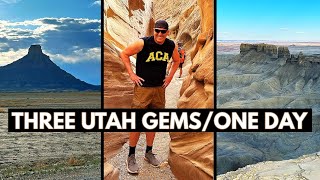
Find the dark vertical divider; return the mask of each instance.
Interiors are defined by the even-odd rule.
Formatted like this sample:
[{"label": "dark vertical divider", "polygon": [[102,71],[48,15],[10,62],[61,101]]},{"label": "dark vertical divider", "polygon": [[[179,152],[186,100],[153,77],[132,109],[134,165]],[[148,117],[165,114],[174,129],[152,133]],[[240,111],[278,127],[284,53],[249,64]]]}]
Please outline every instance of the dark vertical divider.
[{"label": "dark vertical divider", "polygon": [[[216,110],[217,106],[217,101],[216,103],[217,97],[217,66],[217,59],[216,61],[217,55],[217,16],[217,0],[213,0],[214,7],[213,9],[214,17],[213,21],[214,29],[214,65],[214,85],[214,107]],[[217,173],[216,169],[217,165],[216,161],[217,157],[216,150],[217,134],[218,133],[214,132],[213,147],[214,159],[213,157],[214,165],[214,179],[216,180]]]},{"label": "dark vertical divider", "polygon": [[[104,106],[104,0],[101,0],[101,107],[102,109],[106,108]],[[104,134],[105,133],[101,132],[101,179],[104,179]]]}]

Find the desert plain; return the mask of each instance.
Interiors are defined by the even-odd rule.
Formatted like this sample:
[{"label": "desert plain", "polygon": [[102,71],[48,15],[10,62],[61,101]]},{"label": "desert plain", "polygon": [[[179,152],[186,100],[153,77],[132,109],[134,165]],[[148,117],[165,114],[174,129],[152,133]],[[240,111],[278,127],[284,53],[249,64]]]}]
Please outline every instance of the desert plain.
[{"label": "desert plain", "polygon": [[93,179],[101,179],[101,133],[92,132],[72,132],[54,133],[44,132],[46,133],[34,132],[30,133],[26,132],[19,133],[15,132],[8,132],[8,109],[25,108],[48,108],[52,109],[59,108],[84,108],[88,109],[91,108],[100,109],[101,101],[101,96],[100,92],[0,92],[0,179],[5,179],[9,178],[18,179]]}]

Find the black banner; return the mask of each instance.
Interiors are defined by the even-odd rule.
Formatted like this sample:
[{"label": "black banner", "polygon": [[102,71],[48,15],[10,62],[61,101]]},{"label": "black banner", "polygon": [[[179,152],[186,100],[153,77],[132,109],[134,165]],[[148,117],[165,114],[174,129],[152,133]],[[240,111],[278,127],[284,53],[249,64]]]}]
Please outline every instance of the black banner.
[{"label": "black banner", "polygon": [[107,109],[103,110],[99,109],[9,109],[8,128],[8,132],[90,132],[146,132],[150,131],[163,132],[312,132],[312,109],[160,109],[156,110],[134,109]]}]

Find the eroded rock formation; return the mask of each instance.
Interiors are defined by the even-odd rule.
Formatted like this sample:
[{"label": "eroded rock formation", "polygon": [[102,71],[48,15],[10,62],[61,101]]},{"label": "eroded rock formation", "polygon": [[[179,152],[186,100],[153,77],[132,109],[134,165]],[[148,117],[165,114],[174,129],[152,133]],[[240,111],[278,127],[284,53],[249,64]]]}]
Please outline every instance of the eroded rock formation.
[{"label": "eroded rock formation", "polygon": [[302,156],[300,158],[282,161],[271,161],[263,162],[253,165],[249,165],[243,168],[241,168],[236,171],[229,172],[225,174],[221,175],[217,177],[218,180],[229,179],[237,180],[246,179],[277,179],[281,180],[290,179],[317,179],[320,177],[320,173],[319,169],[320,165],[320,152],[314,154]]},{"label": "eroded rock formation", "polygon": [[119,48],[122,49],[130,43],[134,42],[138,37],[142,37],[149,34],[153,29],[148,28],[151,20],[153,22],[151,12],[152,6],[152,2],[148,0],[129,1],[125,0],[119,0],[115,1],[111,0],[104,0],[105,4],[104,10],[105,18],[105,37]]},{"label": "eroded rock formation", "polygon": [[108,132],[104,133],[104,179],[107,180],[118,180],[119,178],[119,170],[111,165],[112,164],[105,163],[107,160],[114,156],[119,152],[121,148],[128,139],[129,137],[129,133],[115,133]]},{"label": "eroded rock formation", "polygon": [[[278,53],[283,53],[284,57],[277,58],[267,55],[263,52],[250,51],[246,54],[240,54],[233,56],[229,59],[222,59],[226,64],[217,71],[217,88],[219,91],[217,98],[217,102],[218,108],[311,108],[313,112],[312,115],[312,128],[313,132],[295,132],[291,133],[263,132],[222,132],[218,133],[217,142],[217,158],[215,159],[217,163],[217,174],[222,174],[233,171],[250,164],[254,164],[264,161],[278,161],[297,158],[303,155],[314,153],[319,151],[320,138],[319,134],[320,124],[320,118],[319,114],[320,110],[320,79],[319,64],[315,62],[301,63],[304,57],[311,57],[303,54],[297,55],[290,55],[290,59],[284,58],[289,56],[288,48],[279,48]],[[250,172],[246,172],[246,174],[252,174],[255,169]],[[283,169],[289,173],[289,169]],[[243,180],[245,176],[240,176]]]},{"label": "eroded rock formation", "polygon": [[130,79],[120,58],[119,53],[116,49],[111,43],[106,41],[104,44],[104,108],[130,108],[131,103],[133,95],[133,87],[134,85]]},{"label": "eroded rock formation", "polygon": [[240,45],[240,54],[244,55],[245,54],[252,50],[259,52],[261,52],[274,57],[277,57],[278,53],[277,46],[275,45],[267,44],[263,43],[259,44],[248,44],[244,43]]},{"label": "eroded rock formation", "polygon": [[[197,41],[193,48],[191,53],[192,65],[189,71],[189,75],[184,81],[180,91],[181,96],[178,102],[178,108],[213,108],[213,12],[213,2],[211,1],[198,0],[198,4],[200,8],[201,19],[200,24],[200,29],[201,31],[197,38]],[[171,138],[170,149],[169,163],[172,171],[178,179],[213,179],[213,133],[170,133]]]},{"label": "eroded rock formation", "polygon": [[290,58],[290,53],[288,47],[283,46],[279,46],[278,49],[278,58]]},{"label": "eroded rock formation", "polygon": [[[128,44],[145,35],[149,31],[146,27],[150,20],[151,16],[151,2],[142,0],[136,1],[126,1],[122,0],[118,1],[108,0],[104,0],[105,4],[104,11],[105,18],[104,35],[105,39],[104,40],[104,108],[130,108],[133,94],[133,87],[134,85],[130,79],[119,56],[120,51],[124,49]],[[128,139],[128,133],[104,133],[104,163],[110,158],[118,153],[122,146]],[[119,179],[119,174],[118,169],[107,163],[105,163],[104,175],[105,174],[104,179]]]},{"label": "eroded rock formation", "polygon": [[[184,81],[183,85],[180,92],[181,97],[178,103],[178,108],[213,108],[213,1],[197,0],[178,1],[168,0],[151,2],[142,0],[132,3],[127,4],[127,1],[113,1],[105,0],[106,4],[105,9],[105,54],[105,107],[129,107],[132,94],[132,85],[118,56],[119,51],[129,43],[136,39],[145,35],[149,35],[154,23],[154,19],[163,19],[167,20],[170,26],[171,33],[170,38],[183,43],[187,53],[186,67],[190,67],[188,76]],[[172,171],[178,179],[190,179],[195,178],[208,179],[212,179],[213,175],[213,133],[170,133],[171,138],[169,163]],[[105,150],[105,153],[113,152],[111,150]],[[152,7],[153,13],[151,17],[151,7]],[[112,172],[109,167],[108,173]],[[142,20],[147,19],[148,23]]]},{"label": "eroded rock formation", "polygon": [[29,49],[28,54],[17,60],[5,66],[0,67],[0,91],[8,92],[9,91],[55,91],[76,90],[80,91],[89,90],[93,90],[95,91],[100,90],[100,86],[92,85],[78,79],[64,70],[63,70],[52,61],[51,61],[49,57],[43,53],[40,45],[31,45]]},{"label": "eroded rock formation", "polygon": [[[304,65],[310,65],[310,63],[320,64],[320,57],[318,54],[312,55],[304,55],[301,51],[298,55],[290,54],[289,48],[285,46],[281,46],[277,47],[276,45],[262,43],[258,44],[254,44],[242,43],[240,46],[240,55],[244,56],[250,54],[249,56],[257,56],[252,58],[245,57],[247,58],[245,59],[251,59],[248,61],[252,61],[253,59],[261,59],[261,55],[261,53],[262,53],[274,59],[281,58],[285,60],[286,62],[297,63]],[[259,58],[256,58],[256,57],[260,56]],[[252,53],[257,52],[254,54]]]},{"label": "eroded rock formation", "polygon": [[169,161],[170,167],[175,176],[179,179],[213,179],[213,133],[199,133],[181,132],[181,133],[178,132],[174,133],[170,133],[171,140],[170,144],[170,148]]},{"label": "eroded rock formation", "polygon": [[105,163],[104,168],[104,180],[118,180],[119,178],[119,171],[111,165],[107,163]]},{"label": "eroded rock formation", "polygon": [[104,101],[105,108],[130,108],[133,91],[133,84],[126,73],[125,68],[119,56],[119,54],[128,44],[134,42],[138,38],[150,34],[151,29],[149,28],[149,24],[153,22],[151,11],[152,5],[151,1],[146,1],[142,0],[136,1],[128,1],[122,0],[116,1],[108,0],[104,0],[105,4],[104,11],[105,17],[104,36],[105,34],[104,47],[104,74],[105,72],[104,80],[105,84]]}]

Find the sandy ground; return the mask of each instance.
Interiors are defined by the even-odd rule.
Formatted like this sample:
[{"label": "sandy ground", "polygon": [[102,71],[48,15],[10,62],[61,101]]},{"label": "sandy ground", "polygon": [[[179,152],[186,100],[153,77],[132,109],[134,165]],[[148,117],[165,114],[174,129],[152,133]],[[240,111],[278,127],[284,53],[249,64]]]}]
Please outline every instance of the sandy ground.
[{"label": "sandy ground", "polygon": [[62,108],[100,108],[100,93],[96,93],[65,92],[63,93],[1,93],[0,100],[0,179],[8,179],[6,178],[18,179],[101,179],[101,133],[86,133],[82,132],[74,133],[25,133],[7,132],[8,119],[7,108],[53,108],[57,107]]},{"label": "sandy ground", "polygon": [[145,135],[146,134],[142,133],[139,140],[136,150],[136,159],[139,166],[139,175],[132,175],[127,172],[126,165],[126,160],[128,156],[129,148],[128,142],[121,149],[120,153],[119,153],[108,161],[107,162],[118,168],[119,172],[120,172],[119,179],[123,180],[126,179],[135,180],[139,179],[143,180],[156,179],[161,179],[165,180],[174,179],[174,175],[172,174],[169,166],[167,160],[169,149],[169,144],[170,140],[169,133],[157,133],[155,138],[153,150],[160,162],[162,162],[160,168],[156,168],[152,167],[149,163],[144,160],[144,156],[146,145]]},{"label": "sandy ground", "polygon": [[[169,85],[166,89],[166,108],[177,108],[177,102],[180,96],[180,91],[183,81],[187,74],[187,70],[184,70],[182,72],[182,78],[178,78],[179,74],[179,69],[178,69],[175,74],[174,77]],[[183,68],[185,69],[185,67]]]},{"label": "sandy ground", "polygon": [[[170,137],[168,132],[162,132],[160,133],[156,133],[154,144],[153,151],[158,159],[162,162],[160,168],[154,168],[148,163],[144,160],[144,156],[146,145],[145,135],[146,134],[142,133],[136,148],[136,159],[139,166],[140,167],[138,175],[133,175],[127,172],[126,165],[126,160],[128,156],[129,148],[128,142],[124,144],[119,153],[115,156],[106,162],[112,165],[120,171],[119,179],[122,180],[130,179],[137,180],[142,180],[157,179],[166,180],[175,179],[175,178],[171,171],[167,161],[168,159],[169,149]],[[178,78],[179,74],[179,69],[178,69],[172,81],[166,90],[166,108],[175,108],[178,100],[180,96],[180,90],[183,80],[187,74],[187,70],[183,70],[182,78]],[[189,66],[183,68],[185,69],[189,68]]]}]

